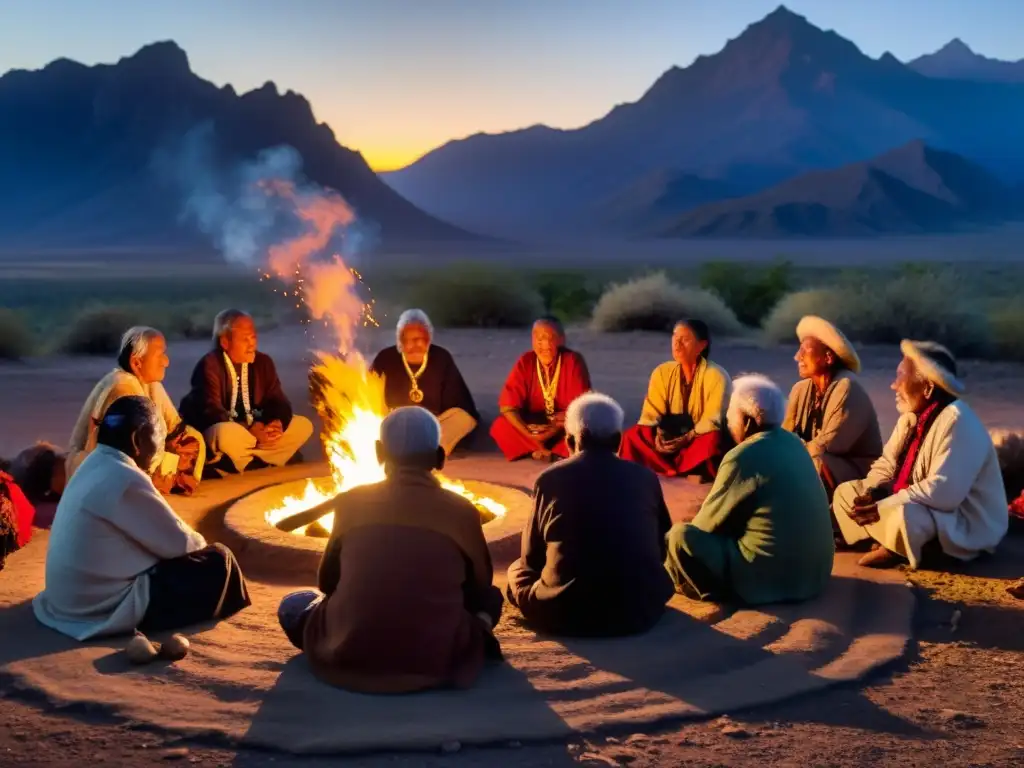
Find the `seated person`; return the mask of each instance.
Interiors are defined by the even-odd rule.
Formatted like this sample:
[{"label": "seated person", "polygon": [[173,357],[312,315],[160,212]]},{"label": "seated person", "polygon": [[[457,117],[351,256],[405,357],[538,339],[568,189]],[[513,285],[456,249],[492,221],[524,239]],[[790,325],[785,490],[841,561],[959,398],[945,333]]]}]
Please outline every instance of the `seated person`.
[{"label": "seated person", "polygon": [[532,350],[523,354],[517,361],[509,374],[499,397],[500,414],[491,427],[490,434],[508,460],[512,461],[529,456],[539,461],[551,461],[555,457],[567,458],[569,452],[564,443],[565,410],[575,398],[591,389],[590,375],[582,355],[565,347],[565,334],[561,323],[555,318],[546,317],[535,321],[532,331]]},{"label": "seated person", "polygon": [[397,324],[397,344],[380,351],[371,363],[371,371],[384,377],[385,403],[389,409],[416,404],[433,413],[441,424],[442,436],[441,443],[446,455],[450,455],[456,446],[476,428],[480,418],[472,396],[449,351],[433,343],[433,327],[427,315],[419,309],[409,309],[402,313]]},{"label": "seated person", "polygon": [[674,590],[664,567],[666,553],[665,536],[672,524],[657,476],[649,470],[616,457],[621,437],[623,414],[617,402],[604,395],[588,392],[571,403],[566,416],[567,441],[573,457],[543,471],[534,485],[534,507],[524,532],[521,557],[508,568],[507,600],[520,609],[527,623],[539,631],[567,635],[614,636],[644,632],[657,622]]},{"label": "seated person", "polygon": [[4,568],[7,556],[22,548],[31,540],[35,509],[12,476],[0,469],[0,571]]},{"label": "seated person", "polygon": [[800,344],[795,358],[801,380],[791,389],[783,428],[794,433],[803,440],[817,468],[830,501],[838,484],[863,478],[882,451],[882,441],[877,416],[871,398],[857,377],[861,368],[859,357],[844,335],[833,325],[820,317],[806,316],[797,325],[797,334]]},{"label": "seated person", "polygon": [[185,424],[167,394],[162,384],[169,362],[165,337],[158,331],[150,327],[138,326],[129,329],[122,337],[116,367],[99,380],[86,400],[73,430],[66,460],[66,477],[70,479],[85,458],[96,446],[97,428],[110,405],[121,396],[134,395],[147,397],[153,401],[163,421],[167,435],[163,465],[157,468],[153,477],[154,485],[165,494],[175,490],[188,495],[194,492],[201,478],[206,454],[205,445],[201,434]]},{"label": "seated person", "polygon": [[780,427],[786,410],[783,395],[776,385],[761,375],[740,376],[735,382],[726,419],[736,446],[723,459],[713,487],[692,523],[676,524],[669,533],[666,567],[682,594],[704,600],[737,601],[750,605],[805,600],[821,594],[830,577],[835,552],[827,498],[809,455],[800,439]]},{"label": "seated person", "polygon": [[696,475],[707,482],[714,477],[727,444],[722,431],[731,388],[731,380],[728,373],[710,360],[711,341],[707,324],[692,319],[677,322],[672,335],[672,361],[661,364],[654,370],[638,424],[625,432],[620,451],[622,458],[639,463],[665,476]]},{"label": "seated person", "polygon": [[57,446],[45,441],[39,441],[32,446],[23,450],[7,463],[5,468],[33,505],[56,504],[63,492],[66,482],[66,453]]},{"label": "seated person", "polygon": [[961,398],[964,388],[957,376],[956,360],[946,348],[933,342],[902,341],[902,358],[892,385],[900,418],[880,458],[873,464],[865,479],[839,485],[833,501],[834,515],[847,545],[873,538],[876,547],[859,561],[862,566],[889,567],[905,561],[917,569],[925,546],[933,542],[946,555],[967,562],[982,552],[993,552],[1008,530],[1008,505],[996,451],[987,429]]},{"label": "seated person", "polygon": [[445,464],[438,421],[435,416],[420,407],[401,407],[390,413],[381,424],[377,453],[387,477],[379,483],[355,487],[323,505],[324,513],[338,509],[319,569],[319,591],[296,592],[283,598],[278,617],[289,640],[307,656],[314,674],[326,682],[352,691],[370,693],[404,693],[439,687],[470,687],[479,675],[487,658],[500,659],[500,650],[491,630],[501,616],[502,594],[492,583],[492,564],[476,507],[464,498],[442,488],[432,472]]},{"label": "seated person", "polygon": [[286,465],[314,433],[309,419],[293,413],[271,358],[257,350],[257,333],[252,317],[240,310],[229,309],[219,313],[215,319],[213,335],[214,349],[201,358],[193,371],[190,391],[181,402],[181,414],[185,421],[204,435],[209,449],[211,467],[226,472],[243,472],[248,468]]},{"label": "seated person", "polygon": [[213,619],[225,619],[250,605],[246,582],[231,551],[219,544],[210,545],[180,518],[156,490],[149,475],[159,461],[166,437],[160,413],[151,399],[141,396],[125,396],[112,403],[98,426],[97,445],[78,468],[65,489],[52,526],[45,564],[45,588],[32,600],[35,614],[40,623],[78,640],[125,633],[170,630]]}]

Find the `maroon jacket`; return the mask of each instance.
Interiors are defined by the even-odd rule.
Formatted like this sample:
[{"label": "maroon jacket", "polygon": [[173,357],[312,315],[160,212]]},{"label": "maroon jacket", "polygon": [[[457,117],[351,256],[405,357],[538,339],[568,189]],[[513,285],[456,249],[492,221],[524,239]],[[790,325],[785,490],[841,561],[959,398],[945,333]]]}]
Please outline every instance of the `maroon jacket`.
[{"label": "maroon jacket", "polygon": [[[232,386],[223,352],[218,348],[206,354],[196,365],[191,378],[191,389],[181,401],[179,411],[184,422],[202,432],[218,423],[237,421],[236,415],[230,411]],[[250,402],[255,421],[266,423],[279,419],[286,430],[292,418],[292,407],[284,392],[273,362],[269,356],[257,351],[254,362],[249,366],[248,375]],[[239,404],[242,397],[239,392]]]}]

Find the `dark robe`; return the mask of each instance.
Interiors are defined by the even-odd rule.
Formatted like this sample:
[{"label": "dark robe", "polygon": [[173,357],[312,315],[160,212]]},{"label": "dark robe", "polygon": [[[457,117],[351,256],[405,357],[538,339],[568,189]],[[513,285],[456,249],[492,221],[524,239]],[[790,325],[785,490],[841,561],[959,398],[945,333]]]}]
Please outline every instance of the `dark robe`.
[{"label": "dark robe", "polygon": [[[537,370],[537,357],[535,352],[529,351],[519,358],[509,373],[499,398],[499,408],[502,412],[492,424],[490,434],[509,461],[529,456],[536,447],[509,422],[503,413],[510,410],[517,412],[526,424],[541,424],[546,422],[545,405]],[[591,380],[586,363],[582,355],[570,349],[562,349],[560,353],[561,367],[553,404],[557,413],[564,413],[571,402],[591,389]],[[548,441],[548,449],[563,458],[569,456],[564,442],[564,434],[560,432]]]},{"label": "dark robe", "polygon": [[397,470],[382,482],[353,488],[336,498],[343,512],[335,515],[333,529],[319,568],[319,588],[327,596],[312,608],[304,623],[302,646],[314,673],[326,682],[349,690],[368,693],[400,693],[439,687],[468,687],[476,680],[487,658],[500,659],[500,649],[492,633],[475,614],[482,611],[496,624],[502,611],[501,592],[492,584],[493,568],[476,507],[470,501],[444,489],[430,472]]},{"label": "dark robe", "polygon": [[[418,386],[423,395],[422,403],[413,403],[409,398],[412,383],[403,363],[401,354],[396,346],[387,347],[379,352],[371,364],[371,371],[383,375],[385,382],[385,403],[389,409],[413,405],[419,405],[437,416],[453,408],[462,409],[479,422],[479,415],[472,396],[451,354],[444,348],[433,344],[429,346],[427,367],[418,380]],[[410,366],[415,372],[420,366]]]},{"label": "dark robe", "polygon": [[[219,423],[230,422],[245,423],[243,397],[240,389],[234,413],[230,411],[232,390],[231,380],[222,350],[216,349],[208,353],[196,364],[191,379],[191,388],[182,400],[179,408],[180,414],[185,423],[202,432]],[[254,422],[267,423],[278,419],[286,430],[291,422],[293,411],[289,400],[285,394],[272,359],[267,355],[257,351],[254,362],[248,366],[248,381],[250,392],[250,401]],[[240,366],[233,366],[233,376],[240,377]]]},{"label": "dark robe", "polygon": [[508,600],[521,610],[527,622],[540,631],[569,635],[610,636],[632,634],[647,630],[659,620],[674,589],[664,564],[667,549],[665,537],[672,525],[660,483],[654,472],[606,452],[586,451],[545,470],[535,482],[533,512],[523,532],[521,557],[508,569]]}]

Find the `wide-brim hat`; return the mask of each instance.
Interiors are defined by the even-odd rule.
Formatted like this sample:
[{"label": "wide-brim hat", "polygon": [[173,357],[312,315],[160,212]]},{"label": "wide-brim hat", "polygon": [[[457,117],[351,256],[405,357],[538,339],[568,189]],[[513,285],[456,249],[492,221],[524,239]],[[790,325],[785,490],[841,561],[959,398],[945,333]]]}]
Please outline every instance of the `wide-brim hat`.
[{"label": "wide-brim hat", "polygon": [[830,322],[818,316],[809,315],[802,318],[798,324],[796,331],[798,339],[802,342],[806,338],[810,337],[818,340],[836,355],[843,362],[846,367],[854,373],[861,373],[861,362],[856,351],[843,333]]},{"label": "wide-brim hat", "polygon": [[956,397],[962,396],[966,389],[957,375],[957,367],[955,358],[947,348],[935,342],[923,341],[903,340],[900,346],[901,352],[914,363],[919,372],[932,383]]}]

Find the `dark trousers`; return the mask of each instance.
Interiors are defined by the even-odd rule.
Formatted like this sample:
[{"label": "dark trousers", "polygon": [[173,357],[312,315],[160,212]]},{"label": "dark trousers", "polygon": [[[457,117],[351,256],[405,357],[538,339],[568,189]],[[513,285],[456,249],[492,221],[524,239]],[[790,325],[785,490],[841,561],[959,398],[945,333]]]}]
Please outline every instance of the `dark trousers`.
[{"label": "dark trousers", "polygon": [[278,609],[278,616],[279,622],[289,641],[299,650],[303,650],[303,639],[305,626],[311,612],[322,602],[325,597],[322,593],[316,590],[302,590],[285,595]]},{"label": "dark trousers", "polygon": [[240,568],[232,552],[222,544],[214,544],[201,550],[173,559],[162,561],[150,570],[150,597],[147,609],[139,629],[152,632],[176,629],[203,622],[228,618],[251,605],[246,583]]}]

